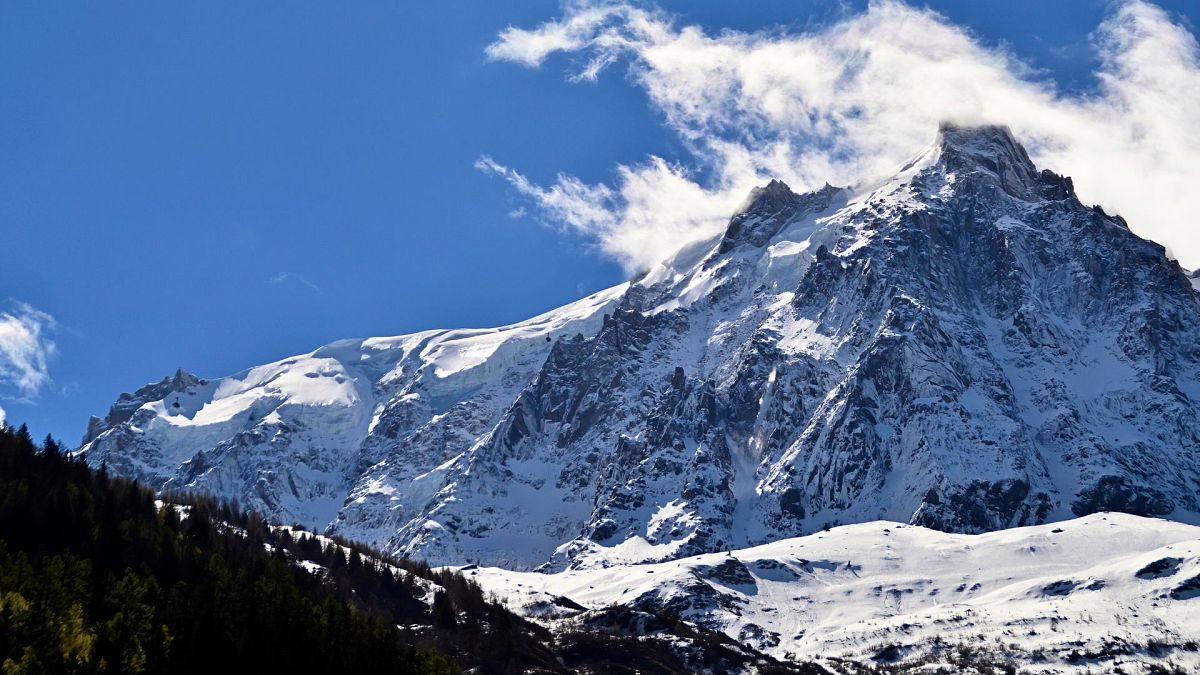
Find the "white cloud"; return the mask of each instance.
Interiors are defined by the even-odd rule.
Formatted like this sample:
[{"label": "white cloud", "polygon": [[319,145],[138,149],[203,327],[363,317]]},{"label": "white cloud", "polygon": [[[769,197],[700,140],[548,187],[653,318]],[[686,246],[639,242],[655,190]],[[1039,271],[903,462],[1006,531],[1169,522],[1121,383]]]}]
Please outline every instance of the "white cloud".
[{"label": "white cloud", "polygon": [[707,191],[691,180],[683,169],[657,157],[638,167],[619,166],[616,190],[604,185],[588,185],[573,177],[560,174],[550,187],[538,186],[513,169],[500,165],[489,157],[483,157],[475,163],[477,168],[504,178],[520,193],[530,198],[552,219],[573,231],[595,237],[604,253],[635,266],[644,266],[661,260],[673,247],[664,245],[664,241],[686,242],[695,239],[697,231],[711,232],[728,217],[723,195]]},{"label": "white cloud", "polygon": [[547,56],[558,51],[575,51],[588,47],[596,49],[598,57],[582,72],[594,75],[608,57],[615,57],[620,45],[614,43],[613,48],[606,48],[607,36],[599,34],[605,26],[619,32],[623,26],[632,26],[642,23],[649,14],[626,5],[593,3],[577,3],[569,8],[568,16],[560,21],[548,21],[535,30],[524,30],[510,26],[501,33],[498,40],[487,47],[486,53],[489,59],[513,61],[532,67],[539,66]]},{"label": "white cloud", "polygon": [[1070,96],[1005,50],[988,46],[935,12],[885,0],[822,28],[802,33],[780,30],[707,32],[696,26],[682,25],[660,11],[622,4],[576,3],[567,6],[564,17],[531,29],[507,28],[487,50],[488,58],[537,67],[556,51],[583,55],[571,79],[593,79],[614,62],[628,62],[630,76],[693,153],[694,167],[677,166],[652,156],[637,165],[618,166],[613,185],[590,185],[564,174],[548,187],[534,184],[516,171],[483,157],[477,166],[502,176],[553,219],[597,239],[601,248],[633,269],[653,264],[687,241],[716,233],[751,187],[777,176],[799,190],[830,184],[851,184],[889,172],[932,140],[940,121],[1008,124],[1041,166],[1073,177],[1081,198],[1126,216],[1134,230],[1169,247],[1188,267],[1200,266],[1200,234],[1189,196],[1200,175],[1200,49],[1194,36],[1158,7],[1137,0],[1119,4],[1091,37],[1100,59],[1096,92]]},{"label": "white cloud", "polygon": [[314,291],[318,291],[321,289],[317,285],[301,275],[289,272],[280,272],[270,277],[267,281],[269,284],[278,286],[290,282],[294,282]]},{"label": "white cloud", "polygon": [[12,312],[0,312],[0,385],[14,388],[21,398],[28,399],[32,398],[51,382],[48,364],[56,349],[54,342],[49,339],[49,334],[57,326],[53,317],[24,303],[16,303]]}]

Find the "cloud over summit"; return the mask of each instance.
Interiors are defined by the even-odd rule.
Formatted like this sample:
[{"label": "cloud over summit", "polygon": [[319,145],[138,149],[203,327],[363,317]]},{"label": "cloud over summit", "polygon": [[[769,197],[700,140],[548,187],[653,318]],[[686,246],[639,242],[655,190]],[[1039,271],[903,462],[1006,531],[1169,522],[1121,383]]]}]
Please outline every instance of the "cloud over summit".
[{"label": "cloud over summit", "polygon": [[588,81],[621,64],[692,153],[693,166],[680,166],[653,156],[636,165],[618,166],[612,185],[588,184],[563,174],[550,186],[535,185],[517,171],[486,157],[477,166],[505,178],[553,220],[595,239],[602,250],[634,270],[654,264],[686,242],[717,233],[751,187],[779,177],[798,191],[831,184],[856,184],[887,174],[933,140],[939,121],[1006,124],[1017,134],[1039,166],[1073,177],[1080,198],[1125,216],[1137,233],[1166,245],[1186,267],[1200,267],[1200,232],[1190,194],[1200,177],[1200,51],[1195,36],[1158,7],[1138,0],[1118,4],[1091,36],[1099,61],[1096,90],[1081,95],[1066,94],[1009,52],[982,44],[970,32],[932,11],[886,0],[813,31],[707,32],[654,9],[627,4],[578,2],[567,5],[563,16],[532,28],[509,27],[487,49],[488,58],[539,68],[555,53],[574,54],[571,80]]}]

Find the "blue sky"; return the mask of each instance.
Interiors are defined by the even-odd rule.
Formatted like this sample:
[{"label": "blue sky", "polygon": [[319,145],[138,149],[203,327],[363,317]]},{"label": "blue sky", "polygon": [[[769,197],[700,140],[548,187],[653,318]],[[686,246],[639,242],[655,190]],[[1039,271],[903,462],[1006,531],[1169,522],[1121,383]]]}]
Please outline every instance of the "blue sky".
[{"label": "blue sky", "polygon": [[[588,184],[612,183],[617,165],[636,165],[652,154],[686,166],[696,155],[620,63],[591,82],[567,82],[582,55],[554,53],[537,69],[488,59],[484,51],[508,25],[531,29],[565,14],[557,2],[93,3],[5,2],[0,7],[0,217],[5,246],[0,273],[0,308],[10,320],[40,327],[47,379],[25,383],[0,364],[0,403],[11,422],[28,422],[34,431],[77,441],[90,414],[102,414],[117,395],[182,368],[204,376],[220,376],[345,337],[399,334],[434,327],[493,325],[521,319],[622,280],[628,267],[585,231],[555,226],[554,214],[474,164],[484,154],[544,186],[564,172]],[[1097,57],[1088,37],[1112,10],[1110,2],[934,2],[929,5],[989,48],[1010,51],[1068,95],[1095,90]],[[865,8],[865,3],[778,2],[663,2],[657,6],[706,31],[817,30]],[[1200,17],[1196,2],[1161,4],[1192,32]]]}]

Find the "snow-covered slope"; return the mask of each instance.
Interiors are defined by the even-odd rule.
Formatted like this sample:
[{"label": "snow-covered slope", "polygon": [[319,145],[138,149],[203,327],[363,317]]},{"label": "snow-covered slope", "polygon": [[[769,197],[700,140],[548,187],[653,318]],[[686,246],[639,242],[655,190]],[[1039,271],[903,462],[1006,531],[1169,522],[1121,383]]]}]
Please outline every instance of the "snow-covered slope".
[{"label": "snow-covered slope", "polygon": [[[625,287],[618,286],[522,323],[495,329],[430,331],[398,337],[340,341],[314,351],[209,382],[184,372],[123,395],[103,419],[92,417],[81,449],[91,463],[165,489],[197,489],[238,499],[283,523],[297,523],[323,530],[334,522],[347,504],[377,506],[402,518],[405,505],[421,506],[421,487],[433,481],[438,465],[468,449],[477,435],[484,434],[543,362],[555,337],[596,332],[604,310],[618,299]],[[358,529],[356,539],[378,541],[368,529]]]},{"label": "snow-covered slope", "polygon": [[476,562],[518,569],[564,569],[604,555],[655,561],[760,544],[834,525],[886,519],[959,532],[978,532],[1065,519],[1107,509],[1200,523],[1200,302],[1186,274],[1155,244],[1136,237],[1120,218],[1078,203],[1070,179],[1036,169],[1006,129],[944,126],[933,144],[887,180],[853,189],[830,187],[799,195],[777,180],[753,192],[720,237],[689,246],[640,278],[521,324],[495,330],[449,331],[336,343],[308,354],[208,382],[182,373],[121,399],[104,420],[94,419],[81,449],[90,461],[167,488],[186,487],[221,492],[285,522],[297,521],[446,565]]},{"label": "snow-covered slope", "polygon": [[974,535],[949,534],[917,526],[881,521],[838,527],[824,532],[749,548],[642,565],[622,563],[618,556],[587,558],[583,568],[551,574],[514,572],[493,567],[463,571],[516,610],[554,627],[584,620],[588,612],[619,605],[645,609],[666,609],[776,656],[818,661],[840,673],[843,659],[861,663],[951,662],[962,646],[983,651],[996,661],[1010,660],[1023,666],[1022,672],[1150,672],[1145,666],[1172,661],[1190,673],[1200,669],[1200,527],[1109,512],[1059,523]]}]

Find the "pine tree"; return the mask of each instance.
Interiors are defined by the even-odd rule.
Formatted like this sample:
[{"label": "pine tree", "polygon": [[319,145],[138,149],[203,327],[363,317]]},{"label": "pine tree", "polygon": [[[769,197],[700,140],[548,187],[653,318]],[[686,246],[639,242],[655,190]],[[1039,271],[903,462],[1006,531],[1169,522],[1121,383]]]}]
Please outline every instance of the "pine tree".
[{"label": "pine tree", "polygon": [[457,625],[457,613],[453,603],[446,592],[440,591],[435,594],[432,608],[433,620],[435,627],[443,629],[454,629]]}]

